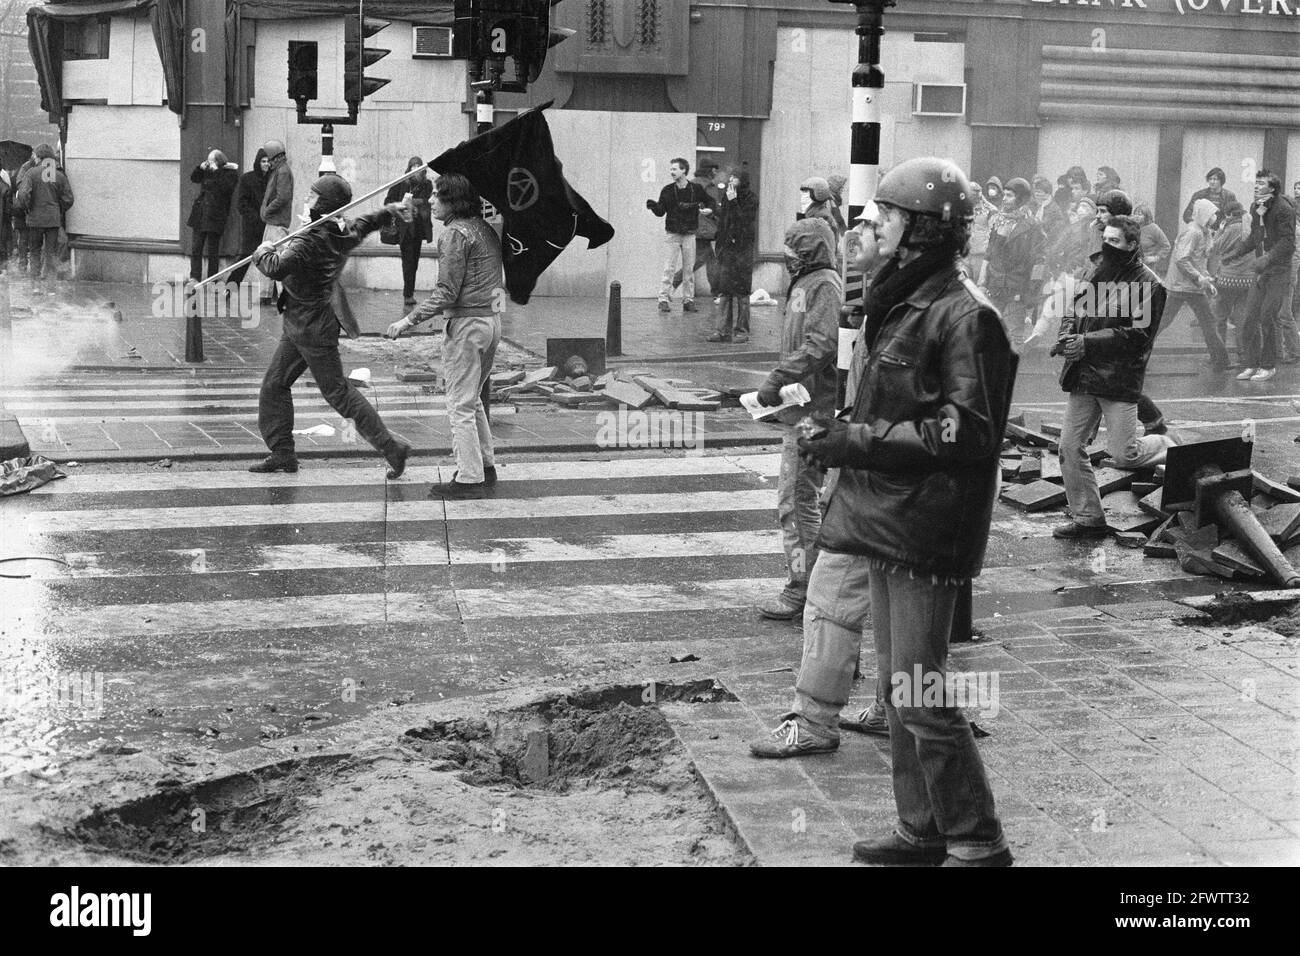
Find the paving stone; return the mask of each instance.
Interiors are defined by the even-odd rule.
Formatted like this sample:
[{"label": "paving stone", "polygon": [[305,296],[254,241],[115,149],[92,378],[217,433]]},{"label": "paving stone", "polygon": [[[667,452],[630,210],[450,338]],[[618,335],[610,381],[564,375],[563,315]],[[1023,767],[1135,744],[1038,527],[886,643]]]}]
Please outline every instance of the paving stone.
[{"label": "paving stone", "polygon": [[1100,493],[1103,498],[1114,492],[1128,489],[1134,480],[1134,473],[1130,471],[1103,467],[1095,470],[1094,474]]},{"label": "paving stone", "polygon": [[1026,485],[1002,488],[1001,498],[1014,507],[1030,513],[1044,510],[1058,506],[1066,501],[1066,493],[1062,487],[1046,480],[1039,480]]},{"label": "paving stone", "polygon": [[1280,547],[1285,548],[1295,541],[1300,539],[1300,504],[1294,503],[1279,504],[1257,516],[1260,524],[1269,535]]},{"label": "paving stone", "polygon": [[1290,486],[1290,478],[1287,484],[1277,482],[1255,471],[1253,477],[1254,486],[1256,491],[1269,495],[1282,503],[1300,503],[1300,489]]},{"label": "paving stone", "polygon": [[1263,569],[1252,556],[1248,554],[1236,540],[1230,539],[1223,542],[1211,552],[1213,559],[1218,563],[1248,577],[1264,578],[1265,574]]}]

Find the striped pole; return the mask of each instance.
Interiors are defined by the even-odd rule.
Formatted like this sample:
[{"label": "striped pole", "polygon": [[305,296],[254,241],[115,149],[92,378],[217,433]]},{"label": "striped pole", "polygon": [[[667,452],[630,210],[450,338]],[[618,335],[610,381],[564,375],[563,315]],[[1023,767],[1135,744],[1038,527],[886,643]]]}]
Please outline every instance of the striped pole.
[{"label": "striped pole", "polygon": [[[849,225],[851,230],[869,201],[874,197],[877,186],[881,135],[880,103],[884,87],[884,75],[879,64],[884,8],[896,5],[894,0],[831,0],[831,2],[853,2],[857,12],[858,62],[852,75],[851,143],[850,170],[848,179]],[[865,282],[863,275],[850,267],[856,252],[852,231],[846,235],[843,251],[844,305],[841,321],[837,382],[837,408],[843,408],[846,401],[847,375],[860,324]]]}]

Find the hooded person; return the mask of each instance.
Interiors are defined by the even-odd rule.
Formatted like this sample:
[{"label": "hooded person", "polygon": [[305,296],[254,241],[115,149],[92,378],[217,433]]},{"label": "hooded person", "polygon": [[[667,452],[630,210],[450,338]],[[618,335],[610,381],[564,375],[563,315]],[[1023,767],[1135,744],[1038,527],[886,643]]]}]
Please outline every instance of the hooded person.
[{"label": "hooded person", "polygon": [[421,156],[411,156],[404,171],[424,170],[423,174],[412,177],[391,187],[385,198],[385,203],[409,203],[411,221],[400,225],[398,229],[398,244],[402,263],[404,308],[407,313],[417,304],[414,292],[422,245],[432,240],[432,219],[430,209],[433,185]]},{"label": "hooded person", "polygon": [[[267,185],[259,210],[264,227],[263,242],[274,242],[286,235],[291,225],[294,188],[294,179],[292,171],[288,164],[284,144],[277,140],[269,140],[262,148],[268,158],[269,166]],[[262,288],[261,302],[268,303],[276,300],[275,284]]]},{"label": "hooded person", "polygon": [[836,396],[839,317],[843,302],[843,284],[834,263],[834,234],[823,218],[811,217],[795,222],[785,233],[784,253],[790,280],[782,319],[780,360],[757,393],[759,404],[770,408],[783,404],[781,388],[800,383],[811,397],[808,405],[782,410],[777,416],[785,426],[777,491],[777,510],[789,576],[781,594],[759,609],[768,619],[793,620],[802,615],[807,595],[808,579],[817,560],[817,543],[821,519],[819,495],[825,472],[800,457],[794,423],[811,411],[833,416]]},{"label": "hooded person", "polygon": [[[235,194],[234,205],[240,223],[240,241],[239,258],[244,259],[251,256],[263,239],[265,226],[261,218],[261,206],[269,179],[270,163],[264,148],[259,147],[248,171],[240,176]],[[229,276],[228,281],[237,287],[243,280],[251,265],[251,261],[236,268]]]},{"label": "hooded person", "polygon": [[1205,347],[1210,351],[1210,365],[1214,372],[1224,372],[1231,363],[1218,329],[1218,322],[1207,298],[1219,294],[1209,267],[1210,225],[1218,216],[1218,207],[1208,199],[1198,199],[1192,205],[1192,222],[1185,222],[1178,232],[1165,274],[1165,286],[1169,293],[1165,306],[1165,326],[1173,325],[1183,307],[1190,307],[1205,340]]},{"label": "hooded person", "polygon": [[291,387],[304,371],[309,371],[326,402],[387,460],[390,480],[402,476],[411,447],[390,434],[374,408],[344,374],[338,344],[340,330],[350,325],[350,336],[358,333],[337,283],[350,253],[370,234],[403,215],[403,207],[393,204],[349,222],[331,215],[349,203],[352,193],[347,181],[329,173],[313,183],[307,204],[309,219],[318,224],[278,248],[266,241],[254,253],[254,263],[263,274],[281,283],[282,336],[262,382],[259,399],[259,429],[271,455],[248,470],[256,473],[297,472],[298,465],[293,438],[294,411]]},{"label": "hooded person", "polygon": [[1003,182],[998,176],[990,176],[986,181],[983,189],[983,193],[986,199],[996,207],[1001,208],[1002,204]]},{"label": "hooded person", "polygon": [[718,271],[715,293],[723,300],[719,304],[722,314],[720,326],[707,340],[711,342],[747,342],[749,337],[750,306],[758,208],[758,198],[750,188],[750,178],[747,171],[742,169],[731,172],[719,206],[718,231],[715,240]]}]

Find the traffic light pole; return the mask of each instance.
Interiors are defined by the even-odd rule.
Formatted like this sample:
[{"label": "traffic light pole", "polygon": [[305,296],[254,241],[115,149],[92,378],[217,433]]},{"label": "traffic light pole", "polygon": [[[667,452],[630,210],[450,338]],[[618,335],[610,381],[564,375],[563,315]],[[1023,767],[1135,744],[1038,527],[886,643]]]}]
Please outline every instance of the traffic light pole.
[{"label": "traffic light pole", "polygon": [[327,122],[322,124],[321,133],[321,160],[318,172],[318,176],[337,172],[333,158],[334,132],[332,123]]}]

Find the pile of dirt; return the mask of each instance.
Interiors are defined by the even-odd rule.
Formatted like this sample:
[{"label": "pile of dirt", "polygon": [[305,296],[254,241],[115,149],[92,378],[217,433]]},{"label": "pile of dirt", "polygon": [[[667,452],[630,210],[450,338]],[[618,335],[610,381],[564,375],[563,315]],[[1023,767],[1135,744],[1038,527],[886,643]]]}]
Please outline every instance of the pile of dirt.
[{"label": "pile of dirt", "polygon": [[1300,603],[1296,603],[1286,610],[1268,619],[1264,622],[1267,627],[1289,638],[1300,637]]}]

